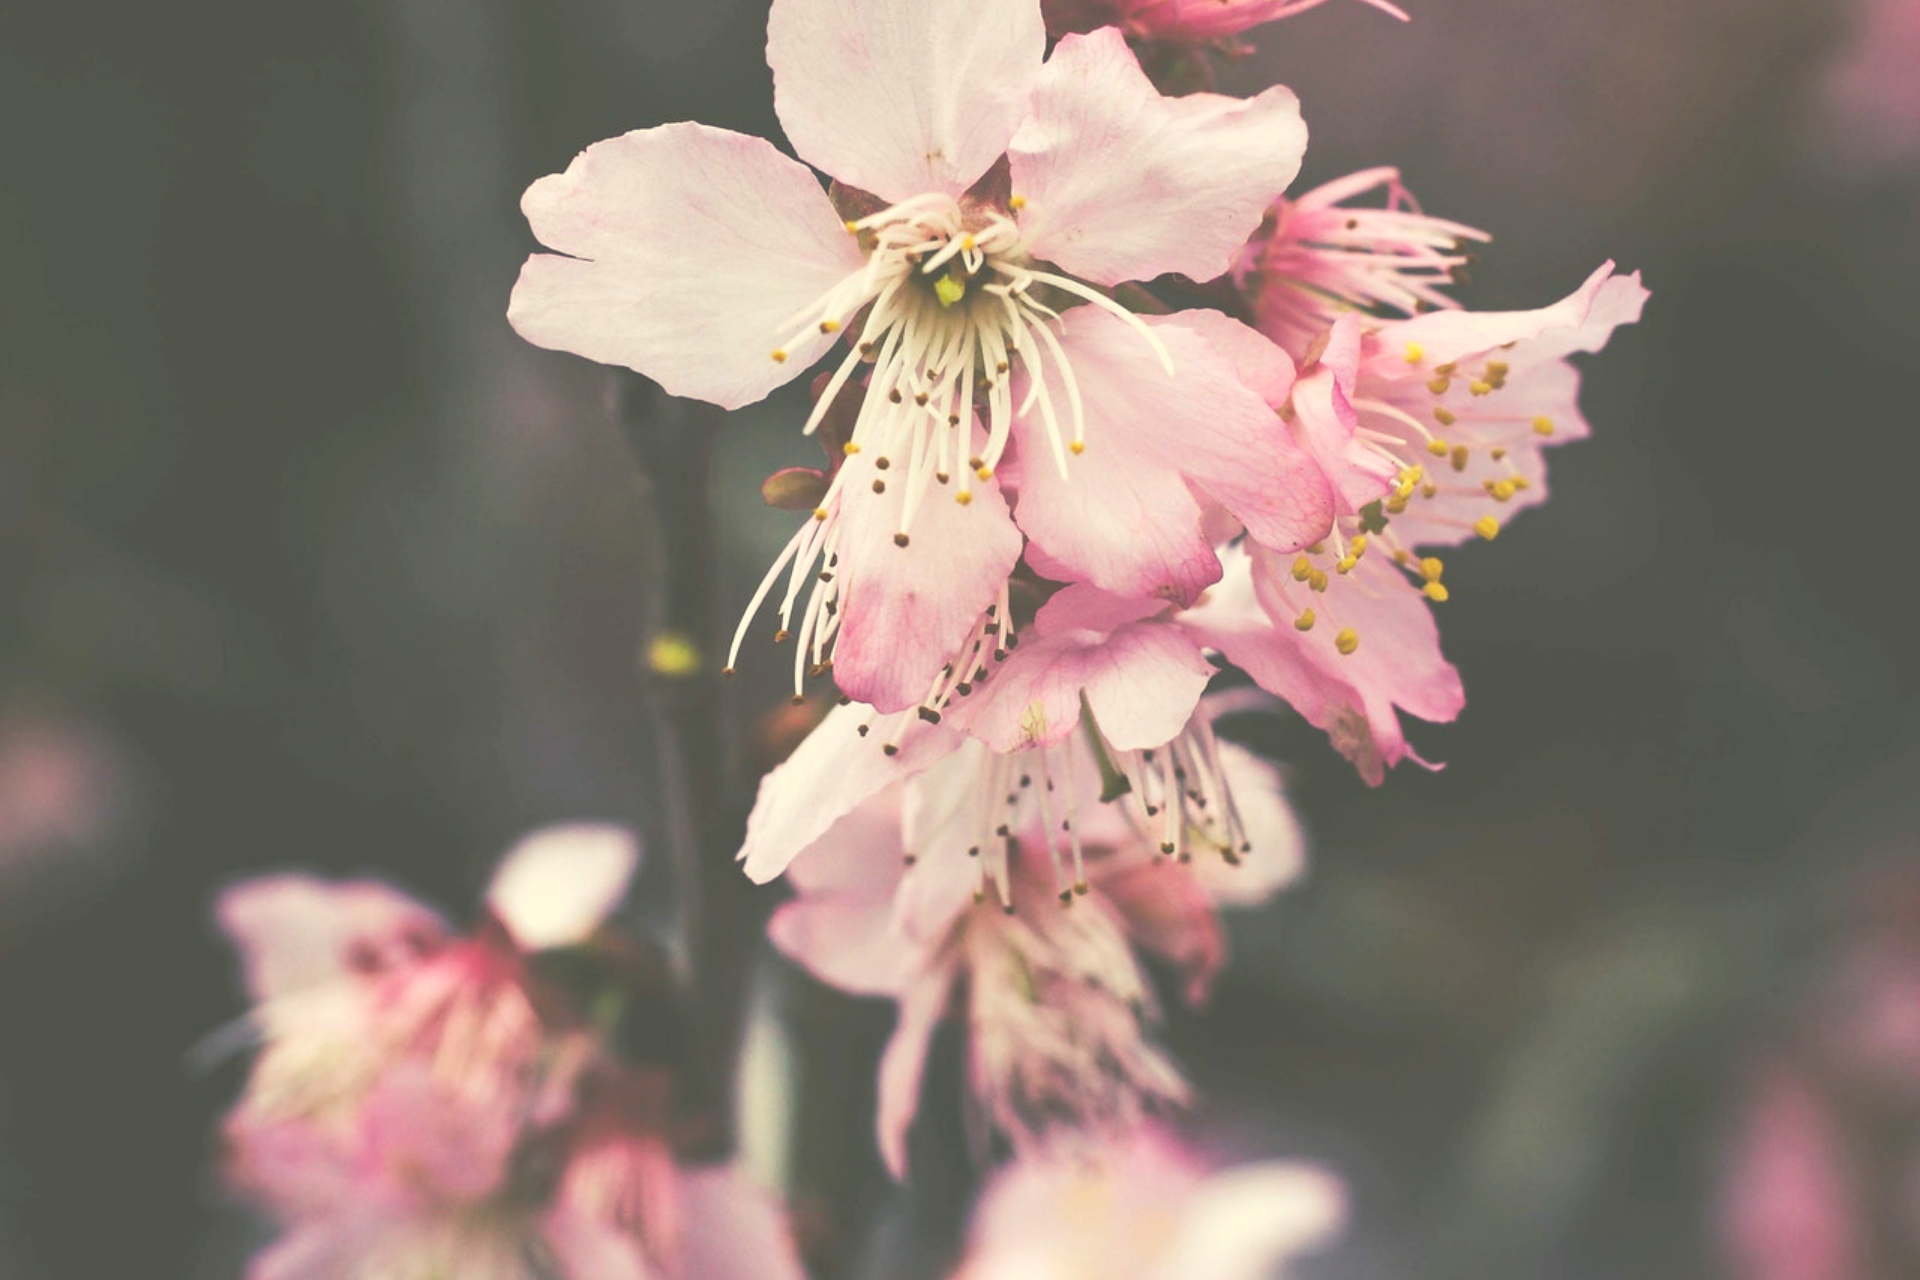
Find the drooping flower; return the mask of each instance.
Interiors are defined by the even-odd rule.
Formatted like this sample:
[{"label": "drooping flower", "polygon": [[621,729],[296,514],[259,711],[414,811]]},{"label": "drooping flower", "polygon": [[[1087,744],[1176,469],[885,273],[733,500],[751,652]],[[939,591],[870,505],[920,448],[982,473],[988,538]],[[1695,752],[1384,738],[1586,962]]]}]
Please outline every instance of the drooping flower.
[{"label": "drooping flower", "polygon": [[[1014,459],[1030,482],[1044,467],[1069,476],[1140,443],[1139,404],[1178,410],[1165,435],[1190,422],[1216,442],[1238,441],[1236,495],[1260,500],[1242,520],[1280,519],[1278,493],[1295,525],[1281,541],[1308,542],[1325,523],[1311,479],[1257,404],[1193,335],[1147,324],[1110,299],[1109,287],[1173,272],[1204,280],[1224,273],[1273,198],[1295,176],[1306,139],[1293,95],[1275,87],[1246,102],[1210,94],[1168,99],[1153,90],[1117,31],[1064,38],[1046,61],[1039,0],[991,0],[959,8],[875,0],[775,0],[768,33],[778,115],[798,152],[837,179],[830,197],[810,170],[759,140],[687,123],[640,131],[591,146],[565,172],[534,183],[523,203],[538,238],[560,252],[530,258],[515,289],[509,318],[530,341],[638,369],[674,392],[733,407],[758,399],[845,342],[807,428],[811,432],[846,392],[859,397],[840,467],[754,603],[789,569],[781,626],[853,696],[891,710],[917,702],[984,611],[1000,602],[1025,531],[1039,542],[1050,496],[1035,482],[1011,518],[998,471]],[[1190,515],[1183,471],[1170,471],[1152,492],[1180,500],[1141,515],[1179,530]],[[1150,563],[1130,572],[1190,598],[1194,573]],[[1129,464],[1140,475],[1167,470],[1164,447]],[[1090,474],[1073,495],[1079,505],[1102,501]]]},{"label": "drooping flower", "polygon": [[[1149,1039],[1155,1004],[1134,949],[1160,954],[1183,973],[1188,999],[1201,1000],[1224,957],[1216,904],[1259,901],[1298,874],[1301,837],[1273,770],[1231,744],[1217,742],[1204,715],[1158,751],[1116,755],[1089,723],[1083,736],[1004,754],[948,728],[905,715],[869,722],[864,708],[842,707],[764,785],[747,852],[750,874],[791,859],[790,878],[801,895],[777,912],[769,932],[781,949],[830,984],[899,1001],[900,1019],[881,1066],[880,1143],[890,1168],[900,1174],[927,1048],[936,1026],[951,1010],[966,1027],[972,1093],[990,1125],[1021,1149],[1034,1149],[1066,1133],[1119,1131],[1186,1095],[1180,1072]],[[802,833],[785,819],[809,790],[815,813]],[[875,748],[875,738],[899,742],[893,754]]]},{"label": "drooping flower", "polygon": [[975,1210],[965,1256],[954,1280],[1036,1280],[1040,1277],[1095,1275],[1111,1280],[1270,1280],[1298,1274],[1291,1261],[1324,1247],[1340,1231],[1345,1215],[1345,1192],[1337,1179],[1318,1167],[1296,1162],[1265,1162],[1212,1172],[1169,1136],[1148,1130],[1093,1154],[1067,1153],[1021,1159],[997,1174]]},{"label": "drooping flower", "polygon": [[[224,895],[217,913],[243,953],[263,1046],[245,1094],[225,1125],[231,1181],[283,1220],[286,1234],[252,1263],[250,1280],[319,1280],[323,1277],[460,1275],[515,1280],[681,1280],[802,1274],[773,1212],[726,1171],[686,1172],[673,1160],[669,1080],[661,1069],[619,1061],[602,1034],[610,990],[594,981],[579,989],[543,967],[542,954],[595,940],[632,879],[638,854],[630,835],[613,827],[547,828],[511,850],[494,877],[482,922],[471,935],[452,935],[436,914],[385,886],[362,882],[338,886],[304,877],[274,877],[237,886]],[[741,1233],[766,1238],[757,1258],[739,1255],[733,1243]]]},{"label": "drooping flower", "polygon": [[[1049,32],[1056,35],[1089,31],[1105,26],[1117,26],[1136,39],[1173,44],[1202,44],[1226,42],[1258,26],[1295,16],[1319,7],[1327,0],[1042,0]],[[1405,21],[1409,15],[1387,0],[1361,0],[1370,6]]]},{"label": "drooping flower", "polygon": [[[1255,327],[1296,358],[1303,358],[1339,317],[1352,311],[1406,315],[1459,305],[1444,291],[1470,259],[1462,245],[1489,237],[1475,228],[1422,214],[1394,168],[1373,168],[1330,182],[1302,195],[1277,200],[1259,229],[1236,260],[1230,277],[1251,311]],[[1384,194],[1384,207],[1375,208],[1348,203],[1377,190]]]}]

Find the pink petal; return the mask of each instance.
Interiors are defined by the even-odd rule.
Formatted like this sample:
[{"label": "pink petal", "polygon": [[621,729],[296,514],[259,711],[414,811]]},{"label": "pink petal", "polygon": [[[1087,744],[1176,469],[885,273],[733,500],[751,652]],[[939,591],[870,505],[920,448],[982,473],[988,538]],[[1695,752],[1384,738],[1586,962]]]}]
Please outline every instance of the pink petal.
[{"label": "pink petal", "polygon": [[336,884],[303,874],[279,874],[242,881],[221,892],[214,910],[219,926],[240,953],[250,997],[263,1004],[306,988],[415,959],[447,936],[446,924],[437,913],[398,890],[372,880]]},{"label": "pink petal", "polygon": [[[800,853],[821,839],[844,817],[888,787],[923,770],[953,749],[959,738],[948,730],[920,722],[911,714],[873,720],[868,736],[857,731],[872,719],[871,709],[852,703],[835,708],[786,761],[762,779],[739,857],[749,878],[760,884],[779,876]],[[888,755],[883,744],[898,744],[898,752]]]},{"label": "pink petal", "polygon": [[505,855],[495,873],[487,895],[488,905],[523,951],[583,944],[619,906],[639,866],[640,850],[634,835],[623,827],[595,824],[571,824],[544,828],[523,839]]},{"label": "pink petal", "polygon": [[961,193],[1003,153],[1020,120],[1044,56],[1045,32],[1036,0],[971,0],[967,3],[903,3],[899,0],[774,0],[769,18],[768,61],[773,71],[776,112],[796,152],[840,181],[894,202],[927,192]]},{"label": "pink petal", "polygon": [[1721,1194],[1720,1225],[1724,1250],[1746,1280],[1852,1280],[1863,1275],[1867,1241],[1857,1216],[1864,1188],[1850,1163],[1847,1137],[1829,1105],[1801,1071],[1788,1063],[1768,1063],[1730,1153],[1731,1167]]},{"label": "pink petal", "polygon": [[1215,903],[1246,906],[1263,902],[1300,877],[1305,869],[1305,838],[1297,816],[1288,800],[1281,770],[1233,742],[1218,742],[1222,770],[1235,803],[1249,849],[1241,854],[1238,866],[1213,858],[1197,858],[1186,867]]},{"label": "pink petal", "polygon": [[947,972],[923,973],[905,992],[900,1001],[897,1023],[880,1060],[878,1089],[877,1136],[884,1165],[896,1180],[906,1179],[908,1136],[917,1109],[924,1068],[934,1033],[946,1011],[951,977]]},{"label": "pink petal", "polygon": [[921,944],[943,944],[954,921],[972,905],[978,874],[974,845],[982,836],[978,816],[983,775],[992,764],[987,749],[978,741],[966,740],[950,755],[907,784],[901,814],[905,849],[915,857],[894,898],[894,918],[900,934]]},{"label": "pink petal", "polygon": [[1145,322],[1153,325],[1172,324],[1199,334],[1214,353],[1230,362],[1239,381],[1276,411],[1286,403],[1297,374],[1295,363],[1286,351],[1258,331],[1218,311],[1193,309],[1166,316],[1141,317]]},{"label": "pink petal", "polygon": [[1393,460],[1355,437],[1361,421],[1352,404],[1361,344],[1357,319],[1348,315],[1335,323],[1319,362],[1295,383],[1291,391],[1296,438],[1330,480],[1339,499],[1340,515],[1349,515],[1385,496],[1401,467]]},{"label": "pink petal", "polygon": [[998,752],[1063,741],[1079,723],[1083,697],[1109,742],[1118,750],[1152,748],[1171,740],[1187,723],[1214,670],[1187,636],[1172,626],[1153,621],[1127,623],[1109,631],[1067,627],[1082,612],[1111,617],[1111,610],[1096,603],[1099,592],[1077,585],[1055,597],[1050,609],[1064,598],[1089,601],[1086,611],[1069,604],[1054,611],[1053,625],[1064,628],[1049,635],[1036,627],[1035,638],[1021,644],[954,716],[955,722]]},{"label": "pink petal", "polygon": [[[687,1280],[806,1280],[783,1208],[774,1196],[752,1183],[743,1167],[729,1166],[690,1171],[684,1178],[689,1227],[679,1274]],[[581,1272],[569,1280],[600,1280],[596,1273]]]},{"label": "pink petal", "polygon": [[1224,274],[1273,201],[1295,177],[1306,146],[1306,131],[1293,93],[1274,87],[1247,101],[1208,93],[1165,99],[1152,86],[1115,28],[1087,35],[1069,35],[1059,42],[1041,74],[1030,111],[1009,147],[1014,193],[1026,201],[1021,223],[1035,255],[1086,279],[1109,285],[1176,272],[1203,281]]},{"label": "pink petal", "polygon": [[[836,340],[795,318],[864,261],[814,174],[761,139],[684,122],[638,131],[592,145],[561,174],[542,178],[527,190],[521,205],[540,242],[566,256],[535,255],[525,264],[509,305],[509,321],[529,342],[645,373],[670,392],[732,408],[756,401],[803,371]],[[787,351],[784,363],[771,357],[777,347]]]},{"label": "pink petal", "polygon": [[[933,485],[911,520],[908,546],[898,546],[907,464],[903,458],[881,473],[872,454],[859,452],[846,460],[838,522],[841,628],[833,655],[835,681],[848,696],[888,713],[917,705],[966,639],[984,611],[997,600],[1019,558],[1022,542],[996,481],[974,481],[970,504],[955,502],[951,486]],[[883,493],[872,492],[875,481],[888,485]]]},{"label": "pink petal", "polygon": [[[1464,361],[1494,353],[1509,343],[1527,343],[1557,329],[1566,334],[1558,342],[1541,347],[1535,358],[1556,359],[1572,350],[1593,350],[1594,346],[1564,345],[1574,333],[1573,343],[1604,341],[1612,326],[1599,333],[1584,328],[1595,301],[1614,271],[1614,264],[1609,261],[1596,270],[1573,294],[1549,306],[1530,311],[1508,312],[1436,311],[1382,327],[1365,360],[1365,372],[1388,382],[1426,381],[1437,365]],[[1418,360],[1408,360],[1409,348],[1417,348]],[[1519,363],[1514,355],[1508,355],[1510,363]],[[1632,307],[1632,316],[1637,318],[1638,306]],[[1626,301],[1616,293],[1616,303]],[[1637,275],[1631,279],[1637,289]]]},{"label": "pink petal", "polygon": [[[1010,483],[1017,488],[1015,519],[1033,542],[1028,560],[1047,575],[1091,583],[1115,594],[1190,602],[1218,577],[1219,567],[1196,490],[1226,507],[1257,540],[1290,549],[1322,537],[1332,521],[1332,493],[1316,465],[1295,446],[1267,402],[1237,379],[1233,366],[1176,316],[1153,325],[1178,371],[1170,378],[1134,328],[1119,318],[1087,306],[1068,313],[1059,342],[1084,400],[1086,451],[1070,459],[1063,479],[1042,425],[1031,410],[1017,422]],[[1044,371],[1056,406],[1067,403],[1065,384],[1054,365]]]},{"label": "pink petal", "polygon": [[919,957],[890,927],[891,909],[887,899],[852,895],[807,895],[783,904],[768,922],[768,937],[780,952],[826,984],[854,994],[898,996],[905,987]]},{"label": "pink petal", "polygon": [[[1161,858],[1136,864],[1099,882],[1099,891],[1124,917],[1128,936],[1136,946],[1155,953],[1180,970],[1186,981],[1185,998],[1190,1005],[1202,1005],[1225,959],[1225,939],[1211,899],[1186,866]],[[1201,862],[1218,861],[1202,857]]]},{"label": "pink petal", "polygon": [[1277,1273],[1292,1256],[1322,1246],[1341,1229],[1345,1218],[1345,1191],[1337,1178],[1310,1165],[1270,1163],[1244,1166],[1208,1177],[1197,1187],[1180,1214],[1178,1229],[1154,1273],[1155,1277],[1206,1277],[1210,1280],[1259,1280]]}]

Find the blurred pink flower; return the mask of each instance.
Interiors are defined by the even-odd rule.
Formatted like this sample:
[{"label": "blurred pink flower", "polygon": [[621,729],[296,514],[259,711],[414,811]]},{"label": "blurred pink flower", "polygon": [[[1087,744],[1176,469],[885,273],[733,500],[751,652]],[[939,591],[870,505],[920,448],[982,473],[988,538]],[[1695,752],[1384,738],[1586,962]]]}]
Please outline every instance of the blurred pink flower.
[{"label": "blurred pink flower", "polygon": [[1911,0],[1853,0],[1846,8],[1847,32],[1839,48],[1826,65],[1820,87],[1818,117],[1824,129],[1819,149],[1824,162],[1862,173],[1881,171],[1911,173],[1920,160],[1920,27],[1920,7]]},{"label": "blurred pink flower", "polygon": [[1170,1138],[1149,1130],[1104,1150],[1021,1159],[996,1175],[975,1211],[966,1254],[955,1280],[1045,1280],[1066,1276],[1098,1276],[1105,1280],[1272,1280],[1296,1274],[1293,1259],[1325,1246],[1339,1232],[1345,1215],[1344,1190],[1335,1178],[1312,1164],[1263,1162],[1211,1173]]},{"label": "blurred pink flower", "polygon": [[[1196,44],[1227,41],[1255,27],[1316,9],[1327,0],[1042,0],[1050,34],[1090,31],[1103,26],[1118,26],[1134,38],[1179,44]],[[1387,0],[1360,0],[1405,22],[1409,15]]]},{"label": "blurred pink flower", "polygon": [[[1019,457],[1029,480],[1047,466],[1066,476],[1106,451],[1121,459],[1146,433],[1128,429],[1140,403],[1177,413],[1161,430],[1239,447],[1233,495],[1255,503],[1254,522],[1299,478],[1261,407],[1193,338],[1146,325],[1101,289],[1171,272],[1208,280],[1225,272],[1272,200],[1296,175],[1306,139],[1293,95],[1276,87],[1246,101],[1216,95],[1160,96],[1114,30],[1063,39],[1046,61],[1039,0],[986,0],[960,8],[879,0],[775,0],[768,28],[778,114],[796,151],[838,179],[828,195],[812,172],[760,140],[687,123],[640,131],[590,146],[564,173],[535,182],[522,202],[537,236],[560,253],[534,255],[515,286],[509,317],[529,341],[638,369],[674,392],[733,408],[759,399],[845,341],[846,349],[805,428],[811,433],[849,386],[859,398],[842,465],[749,608],[749,617],[790,562],[781,631],[797,633],[800,665],[828,663],[849,695],[891,711],[919,700],[984,610],[1001,601],[1022,544],[996,474],[1004,458]],[[1085,477],[1078,504],[1117,501],[1150,522],[1184,526],[1194,503],[1174,471],[1143,496]],[[1164,447],[1133,464],[1137,476],[1165,468]],[[1037,495],[1017,517],[1025,528],[1048,501]],[[1191,597],[1183,575],[1159,584]]]},{"label": "blurred pink flower", "polygon": [[1855,1220],[1861,1200],[1845,1149],[1845,1137],[1818,1091],[1788,1063],[1775,1063],[1763,1072],[1729,1157],[1729,1171],[1720,1196],[1721,1235],[1740,1280],[1865,1280],[1863,1243]]},{"label": "blurred pink flower", "polygon": [[[1224,958],[1216,905],[1263,900],[1299,873],[1301,836],[1273,770],[1231,744],[1216,742],[1204,719],[1129,778],[1129,791],[1112,799],[1116,761],[1073,739],[1008,755],[925,721],[875,725],[903,735],[898,755],[877,754],[858,732],[864,708],[838,710],[764,786],[783,802],[811,788],[821,809],[788,873],[800,896],[777,912],[769,933],[783,951],[833,986],[897,999],[901,1017],[881,1064],[880,1145],[889,1167],[900,1175],[930,1037],[951,1007],[967,1026],[970,1085],[990,1125],[1025,1151],[1065,1133],[1119,1130],[1186,1094],[1180,1072],[1146,1036],[1156,1017],[1152,992],[1134,957],[1135,946],[1160,954],[1183,971],[1188,999],[1201,1000]],[[877,788],[859,784],[823,796],[817,784],[867,757],[903,764]]]},{"label": "blurred pink flower", "polygon": [[[1337,318],[1350,311],[1412,314],[1459,305],[1443,291],[1469,259],[1462,244],[1489,239],[1481,230],[1422,214],[1394,168],[1376,168],[1337,179],[1300,196],[1279,199],[1232,267],[1232,281],[1245,297],[1258,329],[1296,358],[1303,358]],[[1348,202],[1374,191],[1384,192],[1383,208],[1356,206]]]}]

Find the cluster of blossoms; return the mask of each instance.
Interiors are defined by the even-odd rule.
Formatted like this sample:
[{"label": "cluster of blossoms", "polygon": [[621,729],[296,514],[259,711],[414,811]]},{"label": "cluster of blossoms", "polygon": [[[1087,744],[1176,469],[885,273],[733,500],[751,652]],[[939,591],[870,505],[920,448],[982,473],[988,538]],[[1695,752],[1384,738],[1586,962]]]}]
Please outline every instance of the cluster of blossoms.
[{"label": "cluster of blossoms", "polygon": [[1300,871],[1302,842],[1275,770],[1216,736],[1214,678],[1229,665],[1323,731],[1371,784],[1414,754],[1400,717],[1449,722],[1465,701],[1459,675],[1441,652],[1433,608],[1449,598],[1442,551],[1497,536],[1515,513],[1546,498],[1545,447],[1586,435],[1572,363],[1638,316],[1646,291],[1606,263],[1564,299],[1530,312],[1471,313],[1448,292],[1481,231],[1422,214],[1391,168],[1370,170],[1288,197],[1308,140],[1293,94],[1167,96],[1154,84],[1148,48],[1205,52],[1317,0],[927,0],[773,0],[768,47],[777,113],[799,161],[762,140],[689,123],[642,130],[596,144],[527,192],[523,207],[546,252],[526,262],[508,314],[529,341],[640,371],[673,393],[738,408],[823,363],[802,429],[827,444],[828,466],[780,473],[766,492],[801,518],[741,619],[728,668],[769,601],[793,656],[795,698],[829,675],[842,703],[763,785],[740,858],[757,882],[785,875],[799,895],[772,922],[775,944],[831,984],[899,1001],[899,1024],[881,1066],[880,1147],[900,1173],[932,1029],[949,1015],[964,1022],[975,1114],[1026,1159],[1046,1160],[1058,1135],[1117,1137],[1187,1094],[1179,1068],[1151,1039],[1157,1006],[1142,953],[1169,962],[1197,1001],[1223,958],[1217,906],[1265,899]]},{"label": "cluster of blossoms", "polygon": [[665,1064],[629,1061],[613,1049],[621,1005],[631,1006],[631,957],[602,928],[636,868],[636,847],[623,830],[566,826],[536,833],[506,856],[473,931],[456,935],[439,914],[383,883],[283,875],[240,883],[221,896],[217,918],[241,954],[260,1050],[245,1091],[223,1127],[229,1184],[285,1224],[283,1237],[253,1261],[249,1280],[456,1276],[482,1280],[801,1280],[803,1273],[776,1208],[731,1168],[684,1169],[677,1160],[673,1075]]}]

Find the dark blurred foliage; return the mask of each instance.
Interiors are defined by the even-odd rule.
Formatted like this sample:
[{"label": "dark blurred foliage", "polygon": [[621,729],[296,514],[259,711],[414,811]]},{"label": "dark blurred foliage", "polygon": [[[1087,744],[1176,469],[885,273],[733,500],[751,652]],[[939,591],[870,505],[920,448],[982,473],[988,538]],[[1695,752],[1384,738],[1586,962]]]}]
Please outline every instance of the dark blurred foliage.
[{"label": "dark blurred foliage", "polygon": [[[760,5],[720,0],[380,0],[340,5],[41,3],[0,9],[0,773],[16,763],[50,817],[0,853],[0,1275],[233,1277],[249,1237],[214,1188],[207,1136],[237,1072],[193,1073],[188,1048],[241,1010],[205,905],[218,884],[273,865],[374,869],[459,911],[514,834],[549,817],[616,817],[667,840],[634,658],[649,567],[683,549],[672,527],[655,543],[606,372],[517,342],[501,314],[528,239],[517,194],[594,139],[674,118],[774,133]],[[1314,135],[1304,182],[1395,162],[1430,210],[1495,232],[1465,299],[1478,308],[1541,305],[1614,256],[1653,287],[1647,319],[1591,365],[1586,401],[1597,435],[1554,457],[1554,502],[1449,564],[1444,636],[1471,692],[1462,722],[1415,736],[1444,773],[1403,772],[1372,793],[1309,731],[1258,723],[1248,733],[1288,761],[1317,845],[1312,882],[1236,930],[1239,959],[1211,1012],[1176,1018],[1174,1037],[1216,1105],[1194,1128],[1225,1153],[1321,1155],[1355,1182],[1356,1234],[1326,1275],[1624,1280],[1715,1274],[1710,1205],[1733,1083],[1869,857],[1915,857],[1905,819],[1916,755],[1904,482],[1920,471],[1911,376],[1920,342],[1920,178],[1850,160],[1846,129],[1821,116],[1819,78],[1853,10],[1832,0],[1427,1],[1404,29],[1357,5],[1334,5],[1261,35],[1224,87],[1290,83]],[[951,1237],[965,1177],[951,1063],[930,1080],[927,1183],[893,1192],[870,1156],[871,1067],[888,1015],[782,975],[774,981],[807,1117],[788,1167],[815,1251],[842,1275],[918,1274],[926,1244]],[[788,518],[756,509],[759,476],[810,457],[781,397],[721,433],[716,496],[726,513],[715,597],[740,603]],[[781,661],[751,650],[726,712],[744,728],[778,703]],[[642,898],[667,903],[668,863],[655,859]]]}]

